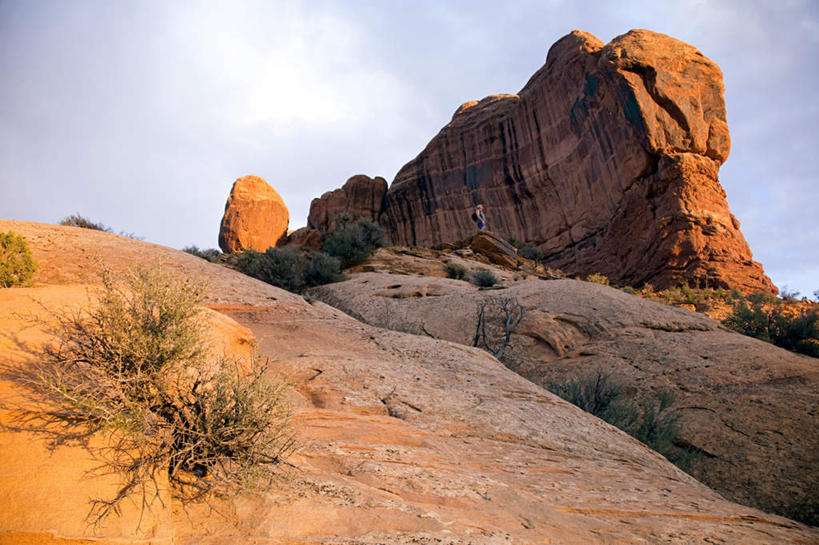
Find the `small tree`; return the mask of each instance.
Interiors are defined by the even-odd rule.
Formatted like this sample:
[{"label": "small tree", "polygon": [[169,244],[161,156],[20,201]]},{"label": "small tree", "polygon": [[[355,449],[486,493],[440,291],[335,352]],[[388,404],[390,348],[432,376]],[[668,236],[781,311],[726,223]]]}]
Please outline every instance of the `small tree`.
[{"label": "small tree", "polygon": [[516,331],[525,315],[525,308],[513,297],[491,297],[481,300],[477,305],[476,327],[473,339],[473,346],[485,349],[495,357],[501,359],[510,342],[512,334]]},{"label": "small tree", "polygon": [[0,288],[4,288],[26,284],[31,280],[39,265],[33,258],[27,244],[22,236],[10,231],[0,233]]}]

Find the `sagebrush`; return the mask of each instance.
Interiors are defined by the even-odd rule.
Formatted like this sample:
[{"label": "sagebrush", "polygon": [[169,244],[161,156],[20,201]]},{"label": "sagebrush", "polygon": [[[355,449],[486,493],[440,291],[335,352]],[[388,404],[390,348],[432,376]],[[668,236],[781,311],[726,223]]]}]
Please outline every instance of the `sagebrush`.
[{"label": "sagebrush", "polygon": [[263,252],[249,250],[241,253],[234,259],[234,263],[241,272],[270,284],[295,293],[300,293],[308,288],[337,281],[340,277],[340,262],[337,258],[330,256],[323,252],[316,252],[291,246],[280,248],[272,247]]},{"label": "sagebrush", "polygon": [[29,283],[38,268],[38,264],[34,259],[24,238],[18,234],[11,231],[7,232],[0,232],[0,288],[6,288],[16,286],[23,286]]},{"label": "sagebrush", "polygon": [[491,287],[498,283],[498,278],[490,269],[480,268],[473,271],[470,278],[472,283],[480,287]]},{"label": "sagebrush", "polygon": [[640,404],[627,397],[623,385],[610,374],[601,370],[561,381],[550,381],[547,386],[549,390],[573,404],[624,431],[683,468],[688,465],[697,454],[690,448],[676,446],[674,442],[678,435],[678,415],[670,409],[675,399],[671,392],[662,390],[649,397]]},{"label": "sagebrush", "polygon": [[202,309],[203,285],[137,267],[126,274],[121,285],[109,271],[102,274],[102,288],[92,309],[66,314],[57,312],[56,343],[46,347],[32,371],[21,379],[50,404],[50,409],[27,420],[31,430],[47,433],[58,442],[82,441],[97,433],[107,437],[106,447],[91,449],[101,461],[99,473],[117,475],[121,484],[112,497],[94,498],[89,516],[96,524],[118,510],[126,497],[141,501],[144,510],[160,499],[162,474],[171,483],[173,493],[184,501],[202,499],[215,492],[226,495],[267,487],[293,447],[284,382],[271,381],[255,357],[246,362],[213,354],[206,343]]},{"label": "sagebrush", "polygon": [[336,216],[335,220],[337,227],[326,235],[322,244],[322,251],[340,260],[342,267],[348,267],[360,263],[374,253],[377,248],[388,246],[389,241],[382,227],[371,221],[363,218],[351,223],[347,218]]}]

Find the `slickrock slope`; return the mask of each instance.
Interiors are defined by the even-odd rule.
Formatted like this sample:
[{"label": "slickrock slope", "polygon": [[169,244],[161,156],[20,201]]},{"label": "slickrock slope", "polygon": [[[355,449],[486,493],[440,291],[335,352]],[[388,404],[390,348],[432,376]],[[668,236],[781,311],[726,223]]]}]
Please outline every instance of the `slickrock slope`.
[{"label": "slickrock slope", "polygon": [[[477,321],[477,303],[489,297],[515,297],[528,311],[503,358],[508,366],[540,386],[602,369],[624,382],[628,394],[640,399],[666,388],[677,396],[673,409],[679,416],[683,442],[701,450],[690,472],[732,500],[814,523],[819,522],[819,432],[816,427],[816,412],[819,407],[819,367],[816,359],[791,353],[769,344],[731,332],[702,314],[647,301],[606,286],[572,280],[515,280],[511,273],[499,271],[502,289],[481,290],[466,282],[430,276],[443,273],[441,258],[380,249],[376,257],[358,269],[380,271],[356,274],[344,282],[315,288],[310,294],[375,326],[472,345]],[[488,266],[451,256],[453,260],[472,269]]]},{"label": "slickrock slope", "polygon": [[[322,304],[310,305],[300,298],[183,253],[108,234],[61,227],[0,221],[0,230],[13,229],[25,235],[41,265],[34,288],[0,290],[0,358],[24,366],[29,346],[38,344],[40,331],[14,313],[36,309],[29,296],[60,304],[75,301],[62,295],[66,283],[86,282],[87,255],[99,256],[116,269],[132,263],[162,263],[169,270],[202,277],[211,283],[210,304],[250,329],[258,339],[260,352],[295,383],[293,395],[301,445],[289,480],[273,484],[268,494],[240,499],[235,505],[194,506],[186,511],[172,501],[146,518],[139,533],[133,508],[99,530],[85,526],[83,496],[110,491],[110,483],[83,478],[82,449],[64,446],[48,453],[41,438],[0,430],[0,542],[5,544],[42,543],[306,544],[444,543],[453,544],[550,543],[573,544],[816,543],[819,532],[789,520],[728,502],[619,431],[587,415],[512,372],[481,351],[438,340],[388,331],[363,324]],[[4,376],[3,392],[20,388]]]},{"label": "slickrock slope", "polygon": [[477,203],[485,204],[488,228],[505,239],[511,236],[537,245],[548,257],[550,265],[574,274],[603,273],[618,283],[636,285],[647,281],[660,288],[683,283],[750,290],[777,291],[751,253],[718,181],[718,169],[729,155],[730,143],[723,98],[722,74],[718,66],[693,47],[672,38],[646,30],[634,30],[605,44],[588,33],[575,31],[553,44],[545,64],[517,95],[496,95],[463,104],[448,123],[417,157],[402,168],[388,190],[381,220],[395,244],[427,247],[469,238],[475,231],[469,214]]},{"label": "slickrock slope", "polygon": [[219,238],[219,246],[226,254],[246,250],[264,251],[268,248],[274,246],[286,233],[289,222],[289,213],[281,197],[264,179],[254,176],[246,176],[236,180],[229,195],[220,227]]}]

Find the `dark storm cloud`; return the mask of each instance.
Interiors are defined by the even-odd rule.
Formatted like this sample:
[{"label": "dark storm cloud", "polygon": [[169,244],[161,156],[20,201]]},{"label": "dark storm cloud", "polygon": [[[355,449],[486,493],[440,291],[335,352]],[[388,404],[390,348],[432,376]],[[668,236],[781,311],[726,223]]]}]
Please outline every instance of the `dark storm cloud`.
[{"label": "dark storm cloud", "polygon": [[574,28],[586,30],[606,41],[633,28],[649,28],[691,43],[722,66],[733,152],[720,173],[730,203],[756,256],[776,283],[810,293],[819,286],[819,235],[813,209],[819,196],[812,159],[817,150],[816,57],[819,40],[819,16],[815,2],[712,2],[691,0],[674,2],[283,2],[0,2],[0,217],[50,222],[75,212],[168,246],[214,246],[224,202],[234,178],[251,173],[264,177],[281,193],[290,210],[293,228],[304,224],[310,200],[359,172],[391,179],[403,163],[413,158],[447,121],[460,103],[498,92],[516,93],[543,63],[549,46]]}]

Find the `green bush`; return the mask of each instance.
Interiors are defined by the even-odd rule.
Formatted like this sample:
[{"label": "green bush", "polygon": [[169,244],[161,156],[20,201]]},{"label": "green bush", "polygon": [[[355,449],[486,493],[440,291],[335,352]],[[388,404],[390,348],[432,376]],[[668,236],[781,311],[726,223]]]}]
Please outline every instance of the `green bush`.
[{"label": "green bush", "polygon": [[210,262],[218,262],[220,258],[223,254],[220,250],[214,248],[206,249],[201,249],[194,245],[188,246],[182,249],[182,251],[201,258],[206,260]]},{"label": "green bush", "polygon": [[271,382],[255,358],[246,363],[210,354],[205,341],[201,302],[204,286],[138,267],[126,273],[124,286],[117,285],[109,271],[104,273],[98,303],[93,309],[71,314],[58,314],[57,343],[47,347],[27,383],[53,406],[37,421],[38,430],[51,436],[56,443],[89,437],[97,432],[106,436],[106,446],[96,449],[85,443],[102,462],[98,473],[119,475],[120,485],[114,497],[94,499],[89,517],[98,523],[117,510],[124,499],[141,496],[143,509],[160,500],[155,475],[164,471],[173,486],[173,494],[184,501],[200,499],[214,491],[223,493],[265,489],[294,444],[288,427],[289,410],[285,400],[285,384]]},{"label": "green bush", "polygon": [[305,251],[293,245],[281,248],[271,247],[265,253],[249,250],[241,253],[236,260],[236,266],[243,273],[275,286],[297,293],[314,286],[324,284],[338,280],[339,276],[339,260],[322,252],[315,252]]},{"label": "green bush", "polygon": [[517,239],[514,237],[510,237],[506,240],[511,246],[517,249],[521,249],[521,248],[524,244],[522,240]]},{"label": "green bush", "polygon": [[786,308],[776,298],[774,303],[766,294],[752,294],[748,299],[740,298],[735,304],[732,314],[724,320],[723,324],[735,331],[776,345],[780,347],[814,357],[819,357],[819,312],[816,308],[810,309]]},{"label": "green bush", "polygon": [[463,280],[467,277],[467,271],[466,267],[457,263],[451,262],[447,262],[444,267],[446,273],[448,278],[454,279]]},{"label": "green bush", "polygon": [[362,262],[375,252],[376,248],[388,246],[389,242],[382,227],[366,219],[359,219],[354,223],[340,222],[337,216],[337,228],[326,235],[322,245],[322,251],[340,260],[343,267],[348,267]]},{"label": "green bush", "polygon": [[599,371],[562,382],[550,381],[546,388],[573,404],[626,432],[678,465],[688,464],[695,453],[689,449],[682,449],[675,446],[674,441],[679,432],[677,424],[678,416],[669,410],[674,401],[673,393],[662,390],[641,405],[625,397],[623,386],[608,373]]},{"label": "green bush", "polygon": [[532,260],[538,262],[542,261],[545,257],[541,250],[530,244],[528,244],[523,246],[519,249],[518,254],[521,257]]},{"label": "green bush", "polygon": [[14,286],[25,285],[31,280],[38,267],[37,263],[33,258],[27,244],[21,235],[11,231],[0,233],[0,289]]},{"label": "green bush", "polygon": [[474,270],[471,274],[471,282],[480,287],[491,287],[498,283],[498,279],[494,273],[487,269],[481,268]]}]

